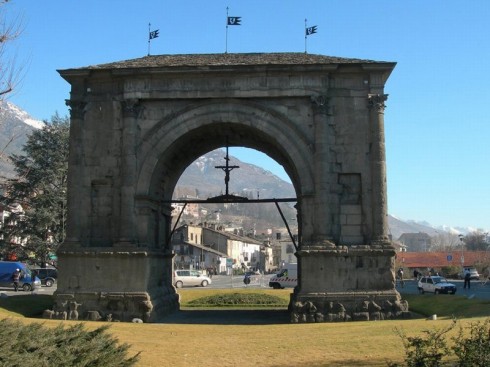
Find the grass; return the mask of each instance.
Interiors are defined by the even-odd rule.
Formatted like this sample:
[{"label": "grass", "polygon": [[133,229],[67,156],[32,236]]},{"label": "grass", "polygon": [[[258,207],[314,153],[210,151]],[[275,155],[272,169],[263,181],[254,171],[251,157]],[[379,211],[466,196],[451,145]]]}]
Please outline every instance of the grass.
[{"label": "grass", "polygon": [[[174,323],[150,324],[112,323],[109,332],[121,342],[131,344],[129,355],[142,351],[139,366],[171,366],[175,367],[192,366],[256,366],[271,367],[294,366],[306,367],[329,366],[386,366],[387,361],[402,362],[404,355],[401,339],[394,333],[394,328],[402,328],[407,335],[418,335],[425,329],[445,326],[452,322],[450,316],[461,308],[466,310],[458,312],[471,319],[460,320],[464,323],[478,320],[490,315],[490,309],[487,302],[466,299],[462,297],[419,295],[407,296],[411,309],[425,315],[438,314],[438,321],[429,321],[424,318],[409,320],[397,320],[391,321],[308,324],[268,323],[260,325],[220,324],[194,324]],[[183,309],[192,309],[189,305],[192,301],[219,294],[253,294],[259,292],[276,296],[288,302],[291,290],[260,290],[246,289],[240,290],[186,289],[180,291]],[[21,312],[14,312],[13,303],[6,310],[4,300],[0,300],[0,318],[11,317],[27,322],[42,322],[49,326],[58,325],[60,321],[52,320],[36,320],[25,318],[29,314],[36,314],[43,306],[33,306],[39,298],[29,299],[22,297],[13,297],[21,299],[30,304]],[[83,322],[90,329],[100,328],[101,323],[91,322]],[[269,306],[265,312],[270,312]],[[283,310],[283,306],[277,308]]]},{"label": "grass", "polygon": [[8,316],[38,317],[42,315],[43,310],[51,308],[53,303],[53,299],[51,295],[45,295],[29,294],[31,295],[26,295],[4,298],[0,298],[0,308],[1,314]]},{"label": "grass", "polygon": [[405,294],[401,296],[406,300],[408,300],[410,311],[426,316],[435,314],[445,317],[468,318],[490,316],[490,300],[470,299],[462,296],[423,294],[425,295],[413,295]]},{"label": "grass", "polygon": [[[234,289],[223,289],[218,291],[214,289],[198,289],[194,290],[186,289],[181,289],[177,292],[181,295],[181,309],[194,308],[197,306],[209,308],[210,307],[224,307],[231,308],[235,307],[242,308],[244,307],[242,303],[228,304],[220,303],[222,304],[214,303],[208,299],[216,297],[224,298],[231,303],[234,299],[241,298],[252,306],[260,308],[265,307],[269,308],[273,307],[287,309],[291,293],[291,289],[276,290],[270,289],[261,289],[259,290],[251,288],[238,290]],[[266,299],[275,301],[273,303],[263,304],[258,304]],[[255,305],[251,304],[254,300],[256,301]],[[249,305],[245,305],[245,307],[249,307]]]}]

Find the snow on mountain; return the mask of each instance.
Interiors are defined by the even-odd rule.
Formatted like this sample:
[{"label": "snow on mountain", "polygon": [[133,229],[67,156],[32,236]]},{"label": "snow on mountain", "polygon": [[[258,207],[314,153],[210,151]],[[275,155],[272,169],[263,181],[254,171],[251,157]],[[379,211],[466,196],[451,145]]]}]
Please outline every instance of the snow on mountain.
[{"label": "snow on mountain", "polygon": [[17,106],[7,101],[3,101],[0,106],[0,110],[5,109],[12,117],[17,119],[37,129],[40,129],[46,124],[42,121],[34,119],[25,111],[21,109]]},{"label": "snow on mountain", "polygon": [[488,232],[490,231],[488,229],[484,229],[472,227],[453,227],[445,225],[444,225],[437,227],[443,230],[452,234],[459,235],[459,234],[466,235],[470,233],[479,232],[489,233]]},{"label": "snow on mountain", "polygon": [[36,129],[42,128],[44,124],[43,122],[32,118],[28,113],[12,103],[5,101],[0,101],[0,177],[10,178],[14,176],[14,172],[12,164],[10,163],[9,156],[13,154],[22,154],[22,148],[27,141],[28,136]]}]

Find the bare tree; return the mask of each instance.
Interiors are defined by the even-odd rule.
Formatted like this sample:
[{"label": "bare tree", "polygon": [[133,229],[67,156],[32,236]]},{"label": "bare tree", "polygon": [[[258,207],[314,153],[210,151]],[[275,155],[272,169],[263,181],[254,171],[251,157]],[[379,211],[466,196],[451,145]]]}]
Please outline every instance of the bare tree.
[{"label": "bare tree", "polygon": [[0,0],[0,101],[4,99],[6,95],[13,92],[15,86],[18,82],[21,69],[16,62],[15,57],[7,52],[7,46],[13,41],[18,38],[21,32],[21,27],[22,23],[19,17],[11,21],[7,16],[6,5],[10,0]]},{"label": "bare tree", "polygon": [[446,232],[438,232],[437,235],[431,237],[431,251],[450,251],[460,246],[460,241],[458,235],[452,233]]}]

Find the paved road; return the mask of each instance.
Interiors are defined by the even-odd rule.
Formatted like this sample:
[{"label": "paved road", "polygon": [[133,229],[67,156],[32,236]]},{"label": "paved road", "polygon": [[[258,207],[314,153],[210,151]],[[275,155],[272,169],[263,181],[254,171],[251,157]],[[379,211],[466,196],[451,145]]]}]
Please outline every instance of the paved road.
[{"label": "paved road", "polygon": [[[235,288],[239,289],[250,288],[261,288],[270,289],[268,285],[269,279],[272,275],[265,275],[252,278],[250,285],[245,285],[243,282],[243,276],[232,276],[216,275],[212,277],[212,284],[207,288],[217,289],[231,289]],[[471,281],[471,289],[463,289],[463,280],[448,280],[457,286],[457,291],[456,295],[490,300],[490,281],[483,287],[479,281]],[[49,295],[53,294],[56,289],[56,284],[52,287],[42,287],[33,292],[23,292],[25,291],[14,292],[12,288],[0,288],[0,297],[2,293],[8,296],[20,296],[34,293],[37,294],[44,294]],[[417,283],[413,280],[406,280],[403,289],[398,283],[396,289],[402,294],[419,294],[417,287]],[[197,290],[206,288],[200,287],[188,287],[187,289],[193,289]]]},{"label": "paved road", "polygon": [[[455,284],[457,288],[456,295],[482,299],[490,299],[490,282],[483,286],[480,281],[471,281],[471,289],[464,289],[463,286],[464,282],[461,280],[454,280],[450,279],[449,282]],[[413,280],[406,280],[403,289],[398,282],[396,289],[402,294],[419,294],[417,287],[417,283]],[[440,296],[446,296],[445,294]]]},{"label": "paved road", "polygon": [[52,295],[56,289],[56,285],[55,285],[51,287],[47,287],[43,286],[39,288],[32,292],[31,291],[27,292],[20,290],[17,292],[14,291],[13,288],[6,288],[0,287],[0,298],[2,294],[4,294],[8,296],[20,296],[34,294],[48,295]]}]

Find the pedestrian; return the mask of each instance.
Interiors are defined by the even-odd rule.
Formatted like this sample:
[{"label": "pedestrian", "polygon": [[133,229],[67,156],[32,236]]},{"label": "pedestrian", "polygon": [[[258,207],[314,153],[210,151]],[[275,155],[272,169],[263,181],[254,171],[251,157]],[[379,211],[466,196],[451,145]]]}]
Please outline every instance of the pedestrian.
[{"label": "pedestrian", "polygon": [[16,269],[13,273],[12,275],[12,279],[14,287],[15,292],[19,291],[18,290],[19,285],[20,277],[21,274],[20,269]]},{"label": "pedestrian", "polygon": [[465,269],[464,274],[464,289],[468,288],[469,290],[471,287],[470,282],[471,278],[471,274],[469,270],[470,269]]},{"label": "pedestrian", "polygon": [[32,284],[31,291],[33,292],[35,290],[34,286],[37,274],[38,273],[34,270],[31,270],[31,280]]},{"label": "pedestrian", "polygon": [[417,269],[416,269],[413,271],[413,275],[415,280],[418,280],[419,273]]},{"label": "pedestrian", "polygon": [[399,268],[398,273],[398,279],[399,277],[401,287],[404,288],[403,272],[403,269],[401,268]]}]

